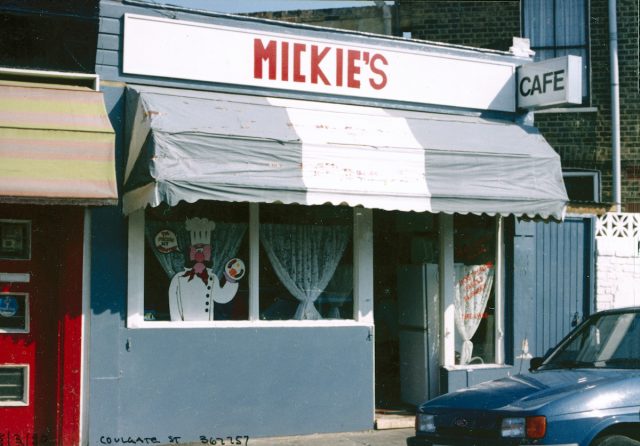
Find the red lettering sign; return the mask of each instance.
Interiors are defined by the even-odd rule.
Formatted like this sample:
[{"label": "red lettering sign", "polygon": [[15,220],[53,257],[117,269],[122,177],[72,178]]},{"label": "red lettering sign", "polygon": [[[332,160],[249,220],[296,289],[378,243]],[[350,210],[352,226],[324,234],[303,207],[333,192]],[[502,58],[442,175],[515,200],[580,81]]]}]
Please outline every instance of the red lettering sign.
[{"label": "red lettering sign", "polygon": [[384,66],[388,65],[386,58],[380,54],[374,54],[371,59],[370,65],[372,72],[380,78],[377,82],[374,78],[369,79],[371,87],[377,90],[381,90],[386,86],[387,82],[387,76],[385,72],[380,68],[376,66],[376,62],[380,61]]},{"label": "red lettering sign", "polygon": [[360,52],[356,50],[348,50],[347,75],[347,86],[353,88],[360,88],[360,81],[356,78],[360,73],[360,67],[355,63],[360,60]]},{"label": "red lettering sign", "polygon": [[301,54],[306,51],[306,44],[294,43],[294,65],[293,81],[296,82],[301,82],[301,83],[305,82],[306,77],[301,73]]},{"label": "red lettering sign", "polygon": [[317,51],[320,49],[315,45],[312,46],[311,63],[311,81],[314,85],[318,83],[318,78],[320,77],[325,85],[330,85],[329,81],[319,65],[327,54],[328,54],[331,48],[327,47],[323,48],[321,52]]},{"label": "red lettering sign", "polygon": [[[362,89],[363,82],[376,90],[381,90],[385,88],[388,82],[388,76],[385,70],[389,63],[386,57],[382,54],[330,46],[294,42],[270,40],[264,41],[260,38],[254,38],[254,60],[253,75],[254,79],[280,80],[285,82],[318,84],[327,86],[344,87],[352,89]],[[333,61],[334,65],[329,64]]]},{"label": "red lettering sign", "polygon": [[340,86],[340,88],[343,84],[343,49],[337,49],[336,52],[336,86]]},{"label": "red lettering sign", "polygon": [[465,276],[458,280],[458,286],[463,290],[463,297],[465,301],[469,301],[481,294],[485,291],[486,281],[485,273],[489,270],[493,268],[493,261],[488,261],[487,263],[480,265],[475,269]]},{"label": "red lettering sign", "polygon": [[[282,42],[281,47],[281,66],[282,80],[286,82],[289,78],[288,68],[289,66],[289,42]],[[274,65],[275,67],[275,62]],[[255,67],[254,70],[255,72]]]},{"label": "red lettering sign", "polygon": [[260,39],[254,39],[254,78],[258,79],[262,79],[263,75],[263,61],[267,61],[269,64],[268,68],[269,72],[269,79],[274,80],[276,79],[276,67],[277,47],[275,41],[270,41],[266,47],[265,47]]}]

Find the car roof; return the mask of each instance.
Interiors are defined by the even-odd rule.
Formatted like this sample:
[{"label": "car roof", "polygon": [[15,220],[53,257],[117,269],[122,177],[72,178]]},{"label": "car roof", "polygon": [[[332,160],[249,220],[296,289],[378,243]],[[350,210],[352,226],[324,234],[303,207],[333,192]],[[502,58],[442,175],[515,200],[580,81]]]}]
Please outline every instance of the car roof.
[{"label": "car roof", "polygon": [[592,314],[592,316],[596,316],[606,314],[626,313],[639,312],[640,312],[640,306],[634,306],[630,307],[616,308],[603,310]]}]

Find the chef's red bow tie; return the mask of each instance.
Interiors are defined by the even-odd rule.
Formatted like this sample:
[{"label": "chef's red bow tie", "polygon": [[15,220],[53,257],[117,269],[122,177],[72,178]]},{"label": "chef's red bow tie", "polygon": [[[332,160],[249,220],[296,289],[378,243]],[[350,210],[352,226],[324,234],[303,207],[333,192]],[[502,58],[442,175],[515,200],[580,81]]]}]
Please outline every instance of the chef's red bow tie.
[{"label": "chef's red bow tie", "polygon": [[206,286],[208,283],[208,273],[206,269],[205,268],[202,272],[198,273],[193,269],[186,271],[184,275],[181,277],[189,277],[188,281],[191,281],[194,277],[195,276],[199,277],[204,283]]}]

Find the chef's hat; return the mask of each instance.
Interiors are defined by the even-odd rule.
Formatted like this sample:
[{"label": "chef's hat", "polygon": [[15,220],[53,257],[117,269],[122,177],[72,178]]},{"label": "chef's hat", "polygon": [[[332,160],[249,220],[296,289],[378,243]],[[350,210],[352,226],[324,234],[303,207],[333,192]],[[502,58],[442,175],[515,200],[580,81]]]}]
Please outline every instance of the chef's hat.
[{"label": "chef's hat", "polygon": [[211,244],[211,232],[215,227],[215,223],[205,218],[201,218],[195,217],[196,218],[187,219],[185,225],[186,230],[190,232],[191,245],[204,244],[208,245]]}]

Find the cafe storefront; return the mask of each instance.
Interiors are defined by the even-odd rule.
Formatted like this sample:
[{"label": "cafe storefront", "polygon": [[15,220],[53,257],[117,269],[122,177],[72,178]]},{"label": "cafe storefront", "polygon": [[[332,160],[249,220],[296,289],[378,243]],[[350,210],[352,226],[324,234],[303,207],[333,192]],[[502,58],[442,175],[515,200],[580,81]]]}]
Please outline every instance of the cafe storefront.
[{"label": "cafe storefront", "polygon": [[[347,431],[373,428],[375,406],[397,399],[409,403],[453,389],[455,379],[440,379],[442,370],[477,368],[484,377],[508,373],[505,277],[512,267],[504,250],[514,216],[562,220],[567,200],[558,155],[516,109],[516,68],[529,60],[509,54],[227,16],[172,9],[168,19],[167,10],[110,2],[104,3],[98,66],[121,147],[122,209],[96,212],[93,222],[109,228],[93,246],[90,389],[85,436],[91,441],[156,437],[160,442]],[[398,349],[397,392],[377,386],[387,378],[377,364],[393,349]],[[119,46],[105,36],[115,32]]]}]

